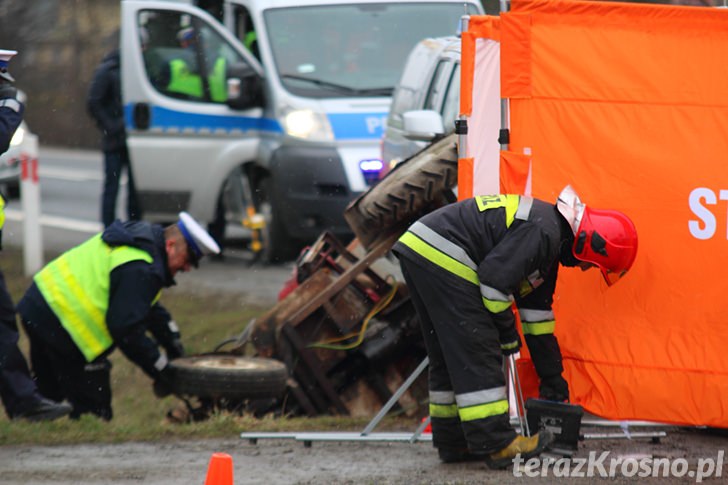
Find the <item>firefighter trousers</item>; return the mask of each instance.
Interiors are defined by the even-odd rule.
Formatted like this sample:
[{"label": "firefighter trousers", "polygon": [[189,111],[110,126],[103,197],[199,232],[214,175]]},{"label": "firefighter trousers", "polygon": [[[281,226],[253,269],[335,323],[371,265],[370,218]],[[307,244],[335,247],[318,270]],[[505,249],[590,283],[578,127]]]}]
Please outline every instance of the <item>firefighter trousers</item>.
[{"label": "firefighter trousers", "polygon": [[509,422],[508,405],[498,331],[489,312],[484,307],[479,287],[445,270],[435,267],[424,261],[415,261],[400,255],[400,265],[419,319],[429,359],[430,412],[434,447],[461,450],[468,448],[473,453],[491,453],[506,447],[517,436]]}]

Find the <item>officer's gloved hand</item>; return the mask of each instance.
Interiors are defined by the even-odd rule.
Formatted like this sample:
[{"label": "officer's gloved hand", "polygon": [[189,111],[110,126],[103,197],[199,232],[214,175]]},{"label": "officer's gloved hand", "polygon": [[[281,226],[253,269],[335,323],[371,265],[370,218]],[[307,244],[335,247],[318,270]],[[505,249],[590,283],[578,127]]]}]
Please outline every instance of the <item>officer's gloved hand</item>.
[{"label": "officer's gloved hand", "polygon": [[172,342],[165,346],[165,351],[168,359],[171,360],[179,358],[185,356],[185,350],[180,338],[175,338]]},{"label": "officer's gloved hand", "polygon": [[500,346],[502,354],[506,356],[518,353],[522,345],[521,339],[519,334],[514,326],[513,329],[503,333],[499,336]]},{"label": "officer's gloved hand", "polygon": [[173,393],[174,389],[172,377],[172,370],[168,364],[158,375],[153,384],[153,389],[155,396],[159,398],[163,398]]},{"label": "officer's gloved hand", "polygon": [[569,402],[569,394],[568,385],[564,378],[559,373],[559,375],[548,377],[541,380],[539,392],[539,398],[559,402]]}]

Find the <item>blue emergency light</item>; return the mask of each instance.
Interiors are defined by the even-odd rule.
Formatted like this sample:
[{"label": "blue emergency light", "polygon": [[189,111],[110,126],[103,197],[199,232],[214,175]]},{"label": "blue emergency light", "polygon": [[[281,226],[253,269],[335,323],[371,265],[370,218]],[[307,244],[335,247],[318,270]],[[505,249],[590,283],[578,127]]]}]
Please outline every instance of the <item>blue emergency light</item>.
[{"label": "blue emergency light", "polygon": [[365,181],[367,185],[371,186],[380,180],[380,175],[384,167],[384,162],[380,159],[364,159],[359,162],[359,166],[362,173]]}]

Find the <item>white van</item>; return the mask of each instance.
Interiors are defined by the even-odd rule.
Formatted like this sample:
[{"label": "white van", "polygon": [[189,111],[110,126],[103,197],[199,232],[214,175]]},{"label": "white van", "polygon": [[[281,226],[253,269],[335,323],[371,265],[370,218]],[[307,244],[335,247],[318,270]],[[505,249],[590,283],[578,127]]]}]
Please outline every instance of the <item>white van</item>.
[{"label": "white van", "polygon": [[418,152],[437,137],[453,133],[459,109],[461,42],[460,37],[453,36],[434,38],[426,38],[417,44],[409,55],[395,90],[382,141],[382,158],[388,170]]},{"label": "white van", "polygon": [[[462,15],[482,14],[482,8],[476,0],[321,1],[307,0],[205,0],[205,11],[187,2],[124,0],[122,4],[122,82],[130,156],[146,220],[170,221],[183,209],[202,221],[213,222],[220,194],[229,193],[265,216],[265,257],[270,260],[289,257],[301,243],[315,239],[324,229],[345,237],[351,233],[342,216],[346,205],[377,179],[381,163],[379,147],[394,87],[409,51],[423,38],[454,33]],[[232,185],[240,190],[224,191]]]}]

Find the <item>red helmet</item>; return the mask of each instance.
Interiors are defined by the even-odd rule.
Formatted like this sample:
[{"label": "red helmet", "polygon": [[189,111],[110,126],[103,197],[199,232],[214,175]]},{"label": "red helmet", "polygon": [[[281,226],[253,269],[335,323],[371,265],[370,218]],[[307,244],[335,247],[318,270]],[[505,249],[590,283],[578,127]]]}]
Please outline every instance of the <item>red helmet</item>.
[{"label": "red helmet", "polygon": [[633,222],[624,214],[618,211],[593,209],[587,206],[584,210],[583,215],[575,235],[573,253],[577,259],[594,264],[598,266],[606,282],[610,287],[626,274],[634,262],[637,251],[637,233]]}]

